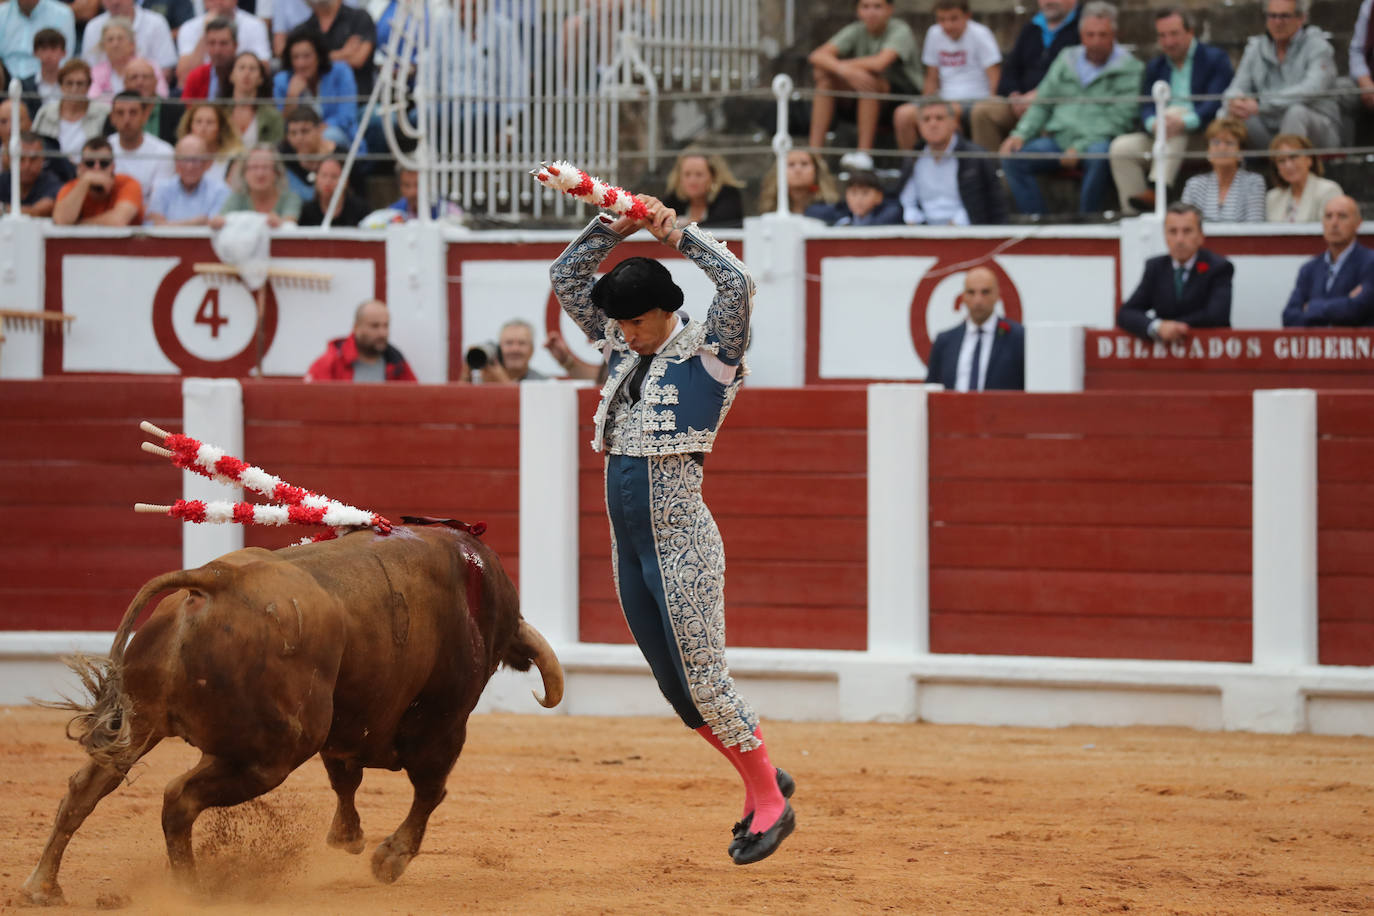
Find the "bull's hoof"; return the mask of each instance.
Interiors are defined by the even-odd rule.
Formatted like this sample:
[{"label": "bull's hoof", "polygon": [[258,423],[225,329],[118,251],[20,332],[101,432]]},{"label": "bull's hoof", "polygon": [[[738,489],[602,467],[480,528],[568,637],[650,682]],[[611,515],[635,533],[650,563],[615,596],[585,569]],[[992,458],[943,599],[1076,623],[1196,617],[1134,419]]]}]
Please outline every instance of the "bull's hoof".
[{"label": "bull's hoof", "polygon": [[61,887],[54,883],[46,887],[39,884],[26,884],[21,890],[19,901],[20,905],[33,906],[65,906],[66,902]]},{"label": "bull's hoof", "polygon": [[371,865],[374,876],[379,882],[388,884],[393,883],[403,874],[414,854],[404,853],[398,851],[392,840],[388,839],[375,850],[371,860]]},{"label": "bull's hoof", "polygon": [[365,839],[361,830],[351,834],[331,830],[325,840],[330,847],[340,849],[350,854],[356,855],[362,853],[365,848]]}]

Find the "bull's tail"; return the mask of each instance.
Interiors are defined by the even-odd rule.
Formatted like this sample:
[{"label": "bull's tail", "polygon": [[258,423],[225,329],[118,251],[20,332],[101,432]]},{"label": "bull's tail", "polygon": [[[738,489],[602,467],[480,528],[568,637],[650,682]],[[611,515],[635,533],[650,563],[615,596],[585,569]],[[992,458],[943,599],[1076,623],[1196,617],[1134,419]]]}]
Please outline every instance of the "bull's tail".
[{"label": "bull's tail", "polygon": [[518,631],[503,661],[510,667],[520,671],[527,671],[533,663],[538,668],[542,679],[545,693],[544,697],[534,694],[536,701],[545,708],[555,707],[561,702],[564,690],[564,676],[561,664],[549,643],[531,624],[521,618]]},{"label": "bull's tail", "polygon": [[78,742],[93,759],[124,774],[144,749],[133,747],[133,733],[131,725],[131,702],[123,687],[123,655],[135,623],[149,602],[161,592],[178,589],[208,590],[220,571],[203,568],[168,573],[147,582],[131,602],[117,630],[108,658],[79,654],[63,659],[78,677],[86,698],[79,700],[66,697],[56,701],[33,700],[37,705],[76,712],[67,727],[67,736]]}]

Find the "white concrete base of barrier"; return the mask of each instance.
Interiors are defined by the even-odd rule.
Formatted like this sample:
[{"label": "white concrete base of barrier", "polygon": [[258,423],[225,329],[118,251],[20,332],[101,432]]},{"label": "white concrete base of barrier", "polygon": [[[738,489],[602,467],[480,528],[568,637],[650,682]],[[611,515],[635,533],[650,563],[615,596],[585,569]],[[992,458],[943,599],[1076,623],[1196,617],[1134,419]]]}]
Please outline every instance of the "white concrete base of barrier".
[{"label": "white concrete base of barrier", "polygon": [[[1374,670],[1356,667],[1302,666],[1266,671],[1245,664],[949,655],[873,656],[869,653],[732,648],[728,660],[741,691],[765,718],[791,721],[908,722],[1038,727],[1093,726],[1170,726],[1210,730],[1374,736]],[[529,693],[543,690],[537,673],[499,672],[487,688],[477,711],[599,716],[671,715],[636,646],[581,643],[556,647],[567,677],[564,703],[554,710],[541,710]],[[0,633],[0,705],[21,705],[30,697],[51,699],[77,689],[58,656],[75,651],[106,654],[113,635],[108,633]]]}]

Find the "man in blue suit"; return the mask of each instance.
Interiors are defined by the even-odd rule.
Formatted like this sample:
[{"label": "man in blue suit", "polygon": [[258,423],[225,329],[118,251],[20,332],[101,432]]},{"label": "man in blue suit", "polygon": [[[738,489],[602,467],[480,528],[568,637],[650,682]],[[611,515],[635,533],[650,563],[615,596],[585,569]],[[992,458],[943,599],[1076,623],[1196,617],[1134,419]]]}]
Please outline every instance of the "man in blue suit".
[{"label": "man in blue suit", "polygon": [[[1190,96],[1210,95],[1219,97],[1231,83],[1234,73],[1229,57],[1223,49],[1197,41],[1194,36],[1191,14],[1180,6],[1168,6],[1155,11],[1155,30],[1160,53],[1146,64],[1142,85],[1142,95],[1151,96],[1154,83],[1162,80],[1171,86],[1172,99],[1165,111],[1167,154],[1163,163],[1153,162],[1149,176],[1152,183],[1162,166],[1166,185],[1172,185],[1182,164],[1182,154],[1190,147],[1202,149],[1203,132],[1216,116],[1221,103],[1218,98],[1193,101]],[[1152,150],[1158,114],[1154,100],[1141,104],[1141,117],[1146,131],[1119,135],[1109,147],[1111,168],[1123,211],[1128,214],[1155,208],[1154,191],[1146,186],[1145,156]]]},{"label": "man in blue suit", "polygon": [[1165,240],[1170,253],[1147,260],[1140,284],[1118,312],[1117,325],[1141,338],[1170,342],[1185,337],[1193,327],[1229,327],[1234,269],[1230,261],[1203,248],[1202,213],[1195,205],[1175,201],[1165,215]]},{"label": "man in blue suit", "polygon": [[1283,312],[1283,325],[1287,327],[1340,326],[1374,326],[1374,253],[1355,242],[1362,218],[1358,204],[1351,197],[1342,195],[1328,202],[1323,211],[1323,237],[1327,244],[1327,251],[1308,262],[1300,269],[1295,287]]},{"label": "man in blue suit", "polygon": [[1001,294],[996,276],[989,268],[979,267],[967,272],[962,298],[967,314],[965,322],[938,335],[931,348],[926,382],[942,384],[948,391],[1024,390],[1024,328],[1019,324],[994,313]]}]

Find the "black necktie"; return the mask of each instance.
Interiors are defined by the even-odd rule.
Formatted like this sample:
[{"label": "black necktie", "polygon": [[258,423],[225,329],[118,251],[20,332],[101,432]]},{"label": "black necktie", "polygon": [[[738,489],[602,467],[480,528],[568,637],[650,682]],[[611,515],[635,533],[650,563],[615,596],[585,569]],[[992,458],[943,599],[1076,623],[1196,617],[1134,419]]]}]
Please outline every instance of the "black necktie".
[{"label": "black necktie", "polygon": [[969,382],[969,391],[980,391],[981,387],[979,378],[980,373],[983,333],[981,328],[974,332],[976,336]]}]

